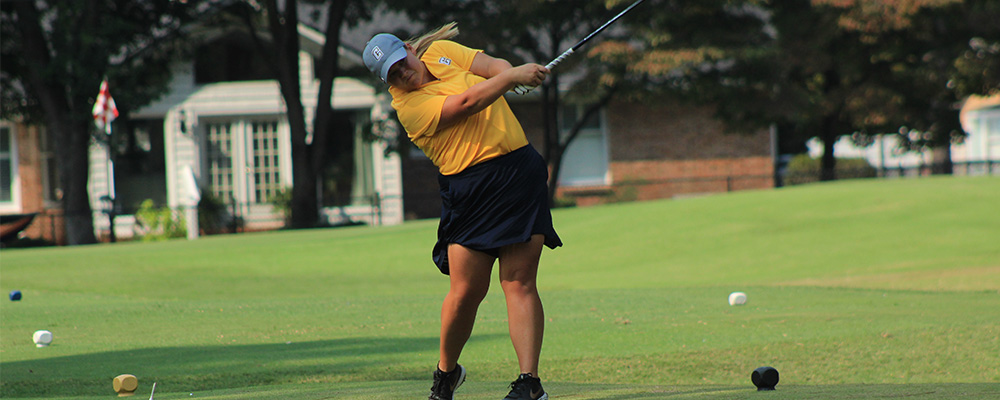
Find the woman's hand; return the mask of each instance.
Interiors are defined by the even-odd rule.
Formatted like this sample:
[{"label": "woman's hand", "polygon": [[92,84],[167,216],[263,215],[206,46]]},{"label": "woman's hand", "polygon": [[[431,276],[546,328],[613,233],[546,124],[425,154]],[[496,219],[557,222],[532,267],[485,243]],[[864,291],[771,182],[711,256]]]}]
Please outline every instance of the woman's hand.
[{"label": "woman's hand", "polygon": [[[482,77],[489,79],[506,72],[513,75],[510,78],[515,86],[536,86],[541,84],[541,82],[550,71],[539,64],[530,63],[519,66],[515,68],[507,61],[501,58],[496,58],[482,52],[478,52],[475,57],[470,68],[471,72]],[[508,72],[508,70],[516,70]]]},{"label": "woman's hand", "polygon": [[513,75],[511,79],[515,85],[533,86],[539,86],[544,80],[547,75],[550,71],[541,65],[533,63],[528,63],[512,68],[509,70]]}]

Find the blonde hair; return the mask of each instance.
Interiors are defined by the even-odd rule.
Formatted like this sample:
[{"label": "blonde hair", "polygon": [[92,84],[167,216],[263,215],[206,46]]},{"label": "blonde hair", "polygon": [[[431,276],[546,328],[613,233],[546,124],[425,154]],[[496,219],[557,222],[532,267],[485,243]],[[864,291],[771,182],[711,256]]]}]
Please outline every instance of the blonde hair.
[{"label": "blonde hair", "polygon": [[421,36],[407,40],[406,43],[412,46],[417,57],[422,57],[422,56],[434,41],[451,39],[459,34],[456,22],[451,22],[440,27]]}]

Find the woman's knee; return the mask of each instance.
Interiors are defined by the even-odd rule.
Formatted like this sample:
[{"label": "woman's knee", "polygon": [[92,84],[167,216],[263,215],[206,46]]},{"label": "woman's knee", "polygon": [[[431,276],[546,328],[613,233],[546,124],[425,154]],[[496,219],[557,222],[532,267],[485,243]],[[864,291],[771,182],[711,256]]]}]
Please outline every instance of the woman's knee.
[{"label": "woman's knee", "polygon": [[531,279],[523,279],[501,280],[501,285],[506,297],[507,296],[521,297],[524,296],[536,296],[538,295],[536,283],[534,278],[532,275]]},{"label": "woman's knee", "polygon": [[449,292],[449,296],[451,297],[461,305],[467,305],[478,306],[486,297],[488,290],[488,286],[478,285],[457,285],[453,284]]}]

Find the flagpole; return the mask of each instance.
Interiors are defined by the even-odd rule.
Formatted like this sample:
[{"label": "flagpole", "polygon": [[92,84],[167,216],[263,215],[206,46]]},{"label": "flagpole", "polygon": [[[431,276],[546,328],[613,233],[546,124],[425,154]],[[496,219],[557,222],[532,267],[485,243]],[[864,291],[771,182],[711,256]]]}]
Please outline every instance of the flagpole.
[{"label": "flagpole", "polygon": [[110,94],[107,79],[106,77],[101,83],[99,94],[95,100],[92,112],[95,122],[99,128],[103,128],[106,133],[107,158],[106,163],[107,185],[107,193],[106,197],[110,205],[107,211],[109,219],[109,238],[111,242],[116,242],[116,237],[114,227],[114,220],[116,212],[115,202],[115,192],[112,132],[111,122],[119,115],[118,111],[114,101]]},{"label": "flagpole", "polygon": [[109,217],[109,239],[112,243],[116,242],[116,236],[114,222],[116,214],[116,199],[114,173],[114,168],[112,134],[111,122],[109,121],[106,125],[107,141],[107,165],[108,187],[108,196],[110,200],[110,209],[108,213]]}]

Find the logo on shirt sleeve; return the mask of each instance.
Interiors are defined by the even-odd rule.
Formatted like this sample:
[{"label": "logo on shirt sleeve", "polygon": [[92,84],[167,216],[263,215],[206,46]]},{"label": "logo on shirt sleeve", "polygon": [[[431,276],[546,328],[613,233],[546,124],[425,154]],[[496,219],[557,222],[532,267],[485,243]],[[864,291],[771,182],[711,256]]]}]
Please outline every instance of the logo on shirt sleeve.
[{"label": "logo on shirt sleeve", "polygon": [[452,60],[448,58],[444,57],[442,57],[439,59],[439,63],[442,64],[447,65],[451,65]]}]

